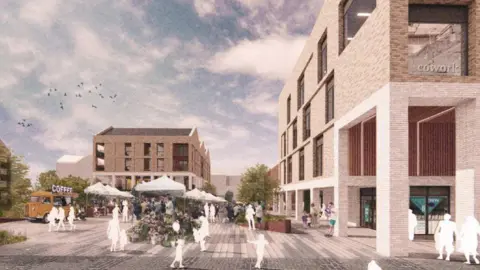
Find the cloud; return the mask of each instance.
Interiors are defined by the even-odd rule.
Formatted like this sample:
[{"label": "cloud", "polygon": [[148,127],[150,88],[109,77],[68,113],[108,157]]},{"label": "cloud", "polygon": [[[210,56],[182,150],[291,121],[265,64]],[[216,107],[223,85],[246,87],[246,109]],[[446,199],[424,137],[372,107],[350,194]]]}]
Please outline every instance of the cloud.
[{"label": "cloud", "polygon": [[244,109],[253,114],[266,114],[272,116],[276,116],[278,108],[277,102],[273,95],[268,93],[260,92],[262,93],[254,93],[250,94],[244,99],[237,99],[233,100],[233,102],[243,107]]},{"label": "cloud", "polygon": [[257,76],[271,80],[284,80],[291,72],[302,50],[305,45],[306,37],[292,37],[270,36],[262,39],[252,41],[246,40],[239,43],[235,46],[223,52],[217,53],[209,63],[208,69],[213,72],[229,74],[230,73],[240,73]]},{"label": "cloud", "polygon": [[39,1],[33,0],[29,1],[22,6],[20,12],[20,18],[32,24],[44,27],[50,27],[56,18],[59,6],[59,1],[55,0],[45,0]]},{"label": "cloud", "polygon": [[215,14],[216,10],[215,5],[215,0],[194,0],[194,5],[195,9],[200,17],[204,17],[204,16],[212,14]]},{"label": "cloud", "polygon": [[33,186],[37,181],[37,178],[39,174],[48,170],[48,166],[45,165],[45,164],[34,162],[28,162],[29,170],[28,179],[29,177]]}]

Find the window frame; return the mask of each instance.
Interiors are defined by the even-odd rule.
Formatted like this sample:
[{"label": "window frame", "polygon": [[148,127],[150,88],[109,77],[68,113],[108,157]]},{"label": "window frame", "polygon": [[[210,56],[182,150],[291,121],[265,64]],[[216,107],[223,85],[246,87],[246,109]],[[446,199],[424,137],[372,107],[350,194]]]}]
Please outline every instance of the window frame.
[{"label": "window frame", "polygon": [[290,123],[291,117],[291,95],[289,95],[287,99],[287,103],[286,107],[288,108],[286,108],[287,112],[287,124]]},{"label": "window frame", "polygon": [[287,174],[287,184],[292,183],[292,171],[293,167],[292,162],[292,156],[289,156],[287,159],[287,165],[288,169]]},{"label": "window frame", "polygon": [[301,148],[299,151],[299,181],[301,181],[305,180],[305,153],[304,148]]},{"label": "window frame", "polygon": [[[165,159],[163,158],[157,158],[157,171],[163,172],[164,170],[165,172]],[[159,165],[161,164],[162,166]]]},{"label": "window frame", "polygon": [[304,106],[303,111],[303,141],[307,140],[311,135],[311,103],[308,103]]},{"label": "window frame", "polygon": [[[314,177],[323,176],[323,162],[324,150],[323,152],[324,141],[323,134],[315,138],[313,145],[314,145],[314,167],[313,165],[314,172],[313,170]],[[321,153],[319,154],[319,148]]]},{"label": "window frame", "polygon": [[[327,33],[327,29],[319,41],[317,45],[317,83],[321,82],[324,79],[328,72],[328,52]],[[325,69],[323,68],[325,65]],[[324,54],[325,51],[325,56]]]},{"label": "window frame", "polygon": [[[346,15],[352,5],[354,1],[365,1],[363,0],[345,0],[340,2],[340,7],[339,9],[341,17],[341,22],[340,26],[342,26],[341,32],[339,33],[342,33],[342,37],[340,40],[340,48],[339,53],[341,54],[345,48],[349,45],[350,41],[351,40],[348,40],[347,30]],[[362,28],[365,23],[369,18],[370,16],[369,17],[365,19],[365,20],[352,38],[353,39],[356,35]],[[372,10],[371,13],[373,13],[377,7],[377,0],[375,0],[375,6]]]},{"label": "window frame", "polygon": [[297,119],[295,118],[292,123],[292,149],[296,149],[296,148],[298,145],[298,130]]},{"label": "window frame", "polygon": [[152,169],[152,163],[151,158],[144,158],[144,165],[143,163],[144,167],[144,171],[151,171]]},{"label": "window frame", "polygon": [[286,156],[286,132],[284,132],[281,137],[281,152],[282,158]]},{"label": "window frame", "polygon": [[[132,162],[133,164],[133,159],[131,158],[125,158],[124,161],[124,170],[127,171],[134,171],[132,170],[133,165]],[[130,164],[130,166],[127,165]]]},{"label": "window frame", "polygon": [[305,78],[304,73],[302,73],[297,81],[297,110],[299,110],[301,108],[305,101]]},{"label": "window frame", "polygon": [[[335,110],[334,112],[335,106],[335,91],[334,78],[332,77],[327,83],[325,87],[325,123],[327,124],[333,120],[335,116]],[[331,95],[331,102],[330,99],[330,93]],[[331,110],[331,114],[330,116],[330,112]],[[330,107],[331,104],[331,109]]]}]

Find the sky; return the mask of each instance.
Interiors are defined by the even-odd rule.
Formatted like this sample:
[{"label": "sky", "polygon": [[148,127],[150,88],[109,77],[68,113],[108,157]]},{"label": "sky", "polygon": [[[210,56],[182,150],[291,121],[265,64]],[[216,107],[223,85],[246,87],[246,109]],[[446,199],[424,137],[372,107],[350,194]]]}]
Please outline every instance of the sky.
[{"label": "sky", "polygon": [[[277,99],[310,33],[324,0],[83,0],[1,0],[0,8],[0,137],[15,154],[23,156],[30,169],[29,177],[34,181],[39,173],[55,168],[56,160],[65,155],[91,155],[93,135],[109,127],[170,127],[186,128],[197,127],[200,137],[210,151],[212,174],[240,174],[248,167],[260,162],[272,167],[278,161],[277,132]],[[25,127],[17,123],[25,120]]]}]

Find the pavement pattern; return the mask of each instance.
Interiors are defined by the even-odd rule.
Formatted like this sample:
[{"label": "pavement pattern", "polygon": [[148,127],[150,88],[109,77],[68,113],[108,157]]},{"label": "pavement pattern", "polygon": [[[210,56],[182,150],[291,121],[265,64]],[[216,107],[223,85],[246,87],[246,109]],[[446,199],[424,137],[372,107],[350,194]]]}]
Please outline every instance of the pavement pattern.
[{"label": "pavement pattern", "polygon": [[[254,240],[257,233],[263,233],[270,244],[266,249],[263,269],[302,269],[329,270],[366,269],[369,262],[374,258],[383,269],[401,270],[440,269],[479,269],[480,266],[465,265],[463,256],[454,255],[451,262],[436,260],[437,255],[433,253],[419,254],[411,258],[384,258],[377,255],[374,249],[369,246],[347,238],[325,237],[322,231],[317,229],[302,231],[297,230],[291,234],[249,230],[232,224],[211,224],[210,231],[211,236],[207,241],[207,252],[200,252],[199,244],[187,243],[184,249],[184,265],[189,269],[253,269],[255,262],[255,250],[253,245],[247,243],[248,240]],[[0,246],[0,269],[124,269],[168,269],[174,257],[175,249],[147,243],[129,243],[124,252],[110,252],[106,231],[108,219],[100,218],[77,223],[77,231],[47,232],[47,225],[27,222],[19,222],[0,224],[0,228],[27,234],[29,241],[12,245]],[[121,227],[126,228],[132,225],[123,223]]]}]

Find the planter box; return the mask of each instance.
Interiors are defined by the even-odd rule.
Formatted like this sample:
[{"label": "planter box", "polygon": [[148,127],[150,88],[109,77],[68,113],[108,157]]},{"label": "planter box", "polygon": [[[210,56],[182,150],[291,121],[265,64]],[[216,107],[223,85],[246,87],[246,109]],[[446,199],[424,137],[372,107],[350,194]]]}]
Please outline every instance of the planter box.
[{"label": "planter box", "polygon": [[88,207],[86,211],[86,216],[92,218],[90,217],[94,217],[94,208],[92,207]]},{"label": "planter box", "polygon": [[[268,230],[268,222],[265,222],[261,223],[255,223],[255,227],[260,230]],[[237,224],[243,227],[247,227],[248,229],[248,223],[240,223],[242,224]]]},{"label": "planter box", "polygon": [[274,221],[268,221],[268,226],[267,226],[269,231],[285,233],[291,233],[291,220],[287,219],[288,220]]}]

